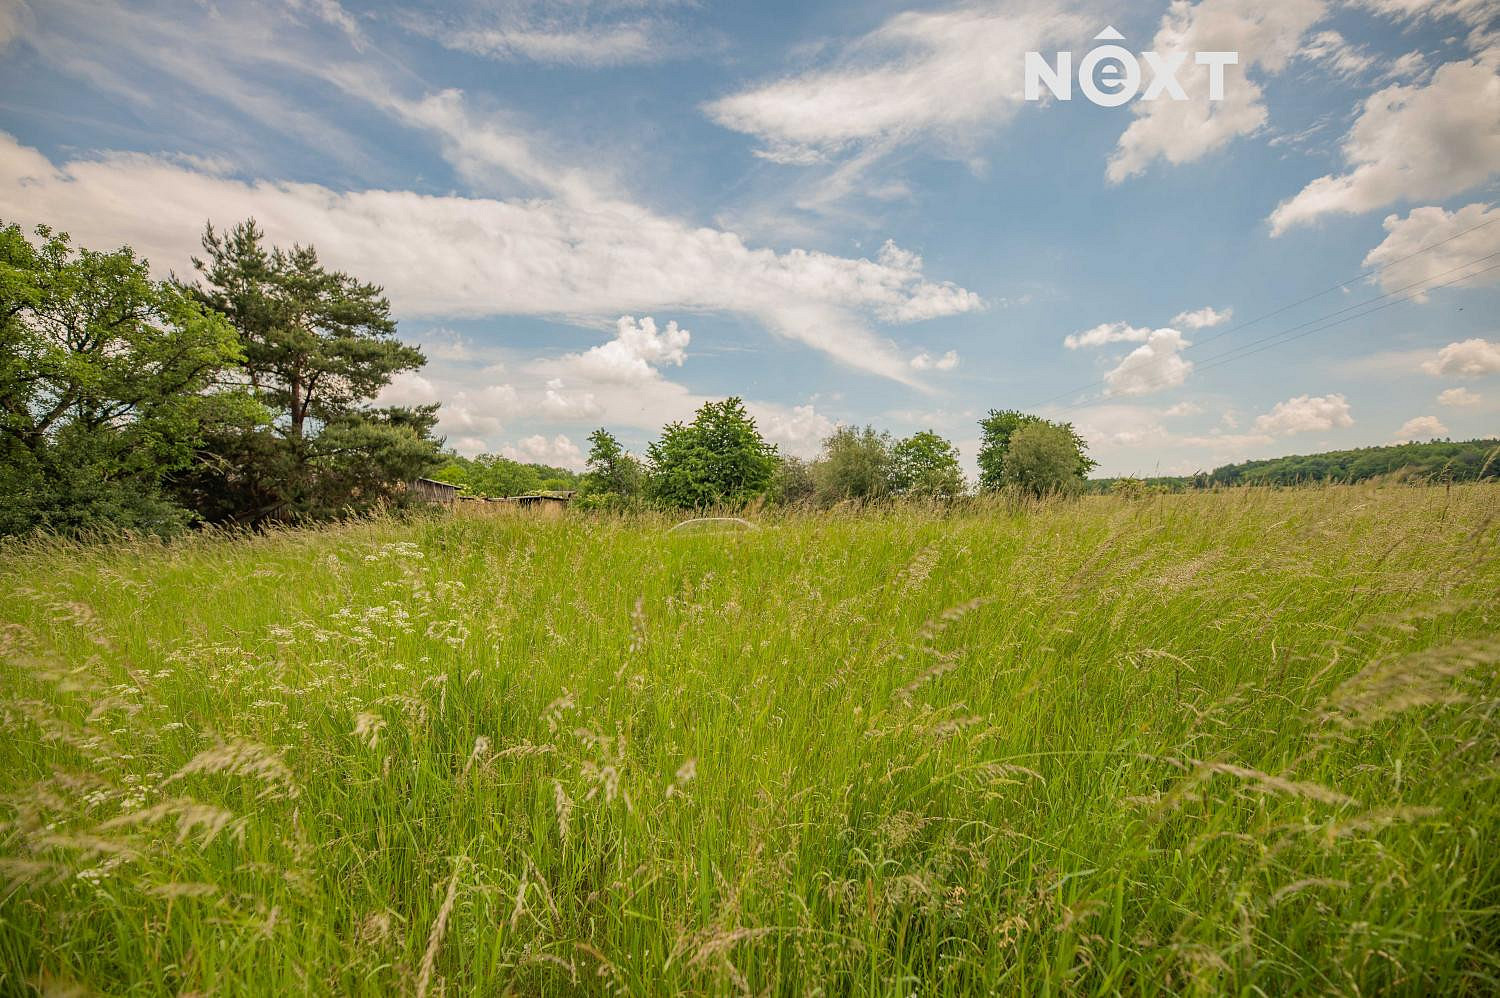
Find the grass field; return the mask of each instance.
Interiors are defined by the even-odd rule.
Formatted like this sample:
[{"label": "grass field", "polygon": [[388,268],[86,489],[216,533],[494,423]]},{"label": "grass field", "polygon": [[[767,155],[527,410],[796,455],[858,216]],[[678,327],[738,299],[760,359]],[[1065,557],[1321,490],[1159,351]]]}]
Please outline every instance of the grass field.
[{"label": "grass field", "polygon": [[0,992],[291,994],[788,993],[1493,993],[1500,989],[1500,487],[1456,486],[1451,491],[1398,487],[1088,499],[1050,506],[769,518],[753,533],[667,535],[660,520],[366,522],[313,532],[91,547],[39,543],[0,551],[0,791]]}]

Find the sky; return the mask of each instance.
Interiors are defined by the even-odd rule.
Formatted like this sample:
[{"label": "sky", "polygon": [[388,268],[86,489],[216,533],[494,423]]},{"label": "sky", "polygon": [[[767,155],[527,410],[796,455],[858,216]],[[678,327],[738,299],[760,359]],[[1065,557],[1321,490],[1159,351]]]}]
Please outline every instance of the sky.
[{"label": "sky", "polygon": [[[738,394],[782,452],[810,457],[837,424],[874,425],[900,436],[930,428],[955,441],[972,473],[983,414],[1012,407],[1075,423],[1104,474],[1185,474],[1240,460],[1416,439],[1500,436],[1500,3],[1495,0],[1221,0],[944,3],[614,0],[366,4],[336,0],[0,0],[0,221],[59,227],[93,249],[130,244],[162,275],[189,276],[205,222],[223,228],[253,216],[277,245],[313,244],[327,264],[385,287],[404,340],[423,346],[429,364],[392,382],[382,402],[441,402],[440,431],[455,450],[581,467],[591,430],[604,425],[635,452],[705,401]],[[1025,54],[1079,64],[1106,43],[1129,50],[1158,98],[1098,107],[1074,74],[1071,94],[1025,99]],[[1236,52],[1216,101],[1198,52]]]}]

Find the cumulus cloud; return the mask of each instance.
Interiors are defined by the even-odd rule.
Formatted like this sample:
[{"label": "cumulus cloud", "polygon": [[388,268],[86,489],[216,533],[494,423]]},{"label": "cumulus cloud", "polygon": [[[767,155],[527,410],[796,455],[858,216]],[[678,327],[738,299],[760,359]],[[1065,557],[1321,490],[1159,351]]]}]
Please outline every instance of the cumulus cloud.
[{"label": "cumulus cloud", "polygon": [[411,406],[427,404],[438,400],[436,391],[432,383],[427,377],[412,371],[402,371],[394,375],[390,383],[382,390],[377,399],[377,404],[387,406]]},{"label": "cumulus cloud", "polygon": [[563,358],[579,373],[594,380],[632,383],[651,379],[661,366],[682,366],[686,358],[686,349],[691,339],[690,332],[671,320],[661,330],[649,315],[638,321],[633,316],[622,316],[617,320],[615,336],[608,342],[585,352]]},{"label": "cumulus cloud", "polygon": [[45,220],[69,230],[84,245],[109,246],[128,241],[161,270],[188,271],[186,258],[205,218],[224,224],[254,215],[273,241],[313,243],[328,263],[383,283],[399,315],[461,317],[524,314],[569,318],[668,309],[735,312],[756,318],[774,333],[818,349],[859,370],[913,384],[911,368],[895,346],[869,329],[862,315],[896,320],[969,311],[982,305],[977,296],[951,285],[929,281],[909,258],[895,263],[839,257],[816,251],[753,249],[733,233],[690,226],[627,202],[608,201],[579,206],[564,200],[497,200],[377,190],[337,192],[318,185],[232,179],[161,157],[117,153],[57,164],[0,132],[0,215],[25,222]]},{"label": "cumulus cloud", "polygon": [[1147,327],[1134,327],[1125,322],[1102,323],[1082,332],[1067,335],[1063,341],[1066,349],[1073,350],[1089,347],[1095,347],[1120,342],[1146,342],[1154,331]]},{"label": "cumulus cloud", "polygon": [[1363,266],[1380,269],[1377,279],[1385,292],[1414,288],[1414,300],[1425,301],[1427,296],[1421,285],[1433,282],[1446,283],[1469,273],[1477,275],[1465,285],[1500,282],[1500,271],[1481,272],[1496,262],[1494,258],[1500,251],[1500,207],[1493,208],[1483,203],[1475,203],[1451,212],[1435,205],[1413,209],[1404,219],[1394,213],[1384,220],[1386,238],[1366,255]]},{"label": "cumulus cloud", "polygon": [[511,460],[527,463],[538,463],[580,471],[585,465],[585,458],[580,448],[567,435],[559,434],[549,437],[539,433],[501,446],[500,454]]},{"label": "cumulus cloud", "polygon": [[799,405],[789,408],[751,404],[747,404],[747,409],[756,420],[758,428],[765,438],[778,446],[782,453],[797,457],[812,458],[818,454],[823,440],[832,434],[837,425],[831,418],[821,413],[811,404]]},{"label": "cumulus cloud", "polygon": [[487,452],[490,448],[486,441],[480,438],[472,437],[459,437],[457,438],[450,438],[446,441],[448,446],[462,455],[471,458]]},{"label": "cumulus cloud", "polygon": [[1500,343],[1492,342],[1482,338],[1472,338],[1467,340],[1451,343],[1441,348],[1436,357],[1423,363],[1422,368],[1426,373],[1436,376],[1471,378],[1500,373]]},{"label": "cumulus cloud", "polygon": [[1328,214],[1359,214],[1402,200],[1435,200],[1450,197],[1481,184],[1500,169],[1500,116],[1493,112],[1500,103],[1500,76],[1496,73],[1500,50],[1476,59],[1446,63],[1423,85],[1394,85],[1369,96],[1342,147],[1348,172],[1320,177],[1276,208],[1269,219],[1273,236]]},{"label": "cumulus cloud", "polygon": [[1457,387],[1442,391],[1437,398],[1438,404],[1450,407],[1466,407],[1480,405],[1484,398],[1477,393],[1462,387]]},{"label": "cumulus cloud", "polygon": [[911,358],[910,365],[913,369],[919,371],[932,370],[947,371],[955,369],[959,363],[959,356],[955,350],[950,350],[939,356],[935,357],[925,351]]},{"label": "cumulus cloud", "polygon": [[[1253,69],[1270,76],[1281,72],[1302,49],[1304,33],[1325,15],[1325,0],[1280,0],[1271,4],[1258,0],[1204,0],[1196,4],[1174,0],[1164,17],[1150,48],[1164,54],[1187,53],[1187,61],[1177,76],[1190,99],[1137,102],[1132,109],[1136,117],[1122,135],[1107,167],[1107,178],[1116,184],[1143,172],[1158,158],[1175,165],[1194,161],[1239,137],[1257,132],[1268,120],[1261,87],[1246,74]],[[1225,68],[1224,100],[1208,101],[1209,69],[1194,63],[1194,52],[1230,51],[1239,53],[1239,64]]]},{"label": "cumulus cloud", "polygon": [[1171,418],[1185,417],[1198,414],[1203,411],[1202,406],[1190,401],[1184,401],[1175,404],[1164,410],[1162,415]]},{"label": "cumulus cloud", "polygon": [[1429,439],[1446,436],[1449,432],[1447,428],[1436,416],[1424,415],[1407,420],[1400,428],[1393,439],[1393,443],[1403,443]]},{"label": "cumulus cloud", "polygon": [[1232,307],[1219,310],[1207,305],[1200,309],[1182,312],[1173,318],[1172,325],[1194,330],[1216,326],[1228,322],[1232,318],[1233,312]]},{"label": "cumulus cloud", "polygon": [[[1087,330],[1066,336],[1063,342],[1066,349],[1074,350],[1124,342],[1147,343],[1156,332],[1173,333],[1174,329],[1153,330],[1149,327],[1135,327],[1126,322],[1102,323]],[[1182,312],[1172,319],[1172,327],[1184,327],[1195,330],[1214,326],[1230,320],[1232,313],[1231,308],[1220,311],[1212,307],[1206,307]]]},{"label": "cumulus cloud", "polygon": [[1339,393],[1325,396],[1301,395],[1276,404],[1270,412],[1257,417],[1253,428],[1259,433],[1278,436],[1348,427],[1354,424],[1346,398]]},{"label": "cumulus cloud", "polygon": [[1192,362],[1182,358],[1179,353],[1191,345],[1176,329],[1164,328],[1151,331],[1144,344],[1125,356],[1116,367],[1107,373],[1104,379],[1109,395],[1138,396],[1181,385],[1193,368]]}]

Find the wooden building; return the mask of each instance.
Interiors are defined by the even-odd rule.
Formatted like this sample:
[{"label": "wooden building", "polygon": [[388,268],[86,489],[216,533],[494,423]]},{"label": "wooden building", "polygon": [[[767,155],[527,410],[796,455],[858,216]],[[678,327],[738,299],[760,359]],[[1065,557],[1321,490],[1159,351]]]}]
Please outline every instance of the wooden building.
[{"label": "wooden building", "polygon": [[447,505],[452,505],[458,498],[461,490],[459,486],[423,477],[420,477],[408,484],[408,488],[418,500]]}]

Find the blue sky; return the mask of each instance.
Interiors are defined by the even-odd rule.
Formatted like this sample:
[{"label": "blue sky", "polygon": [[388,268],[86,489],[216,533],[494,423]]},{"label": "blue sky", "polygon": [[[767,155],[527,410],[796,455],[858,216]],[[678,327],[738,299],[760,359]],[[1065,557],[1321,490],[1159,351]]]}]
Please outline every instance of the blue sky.
[{"label": "blue sky", "polygon": [[[697,3],[650,0],[368,5],[327,0],[147,3],[0,0],[0,219],[64,227],[86,246],[134,245],[161,272],[185,273],[205,220],[224,227],[253,214],[277,243],[312,242],[327,262],[387,287],[404,337],[427,348],[429,366],[390,386],[390,401],[440,401],[450,446],[578,466],[589,430],[604,424],[635,450],[706,399],[738,393],[783,450],[807,456],[837,423],[872,423],[900,434],[931,427],[958,443],[972,469],[979,417],[990,408],[1024,408],[1076,422],[1105,473],[1184,473],[1241,459],[1431,437],[1500,434],[1500,12],[1490,0],[1210,0],[1193,3]],[[1024,53],[1088,52],[1108,25],[1132,52],[1187,53],[1184,99],[1099,108],[1082,98],[1023,100]],[[1237,51],[1218,102],[1192,52]]]}]

